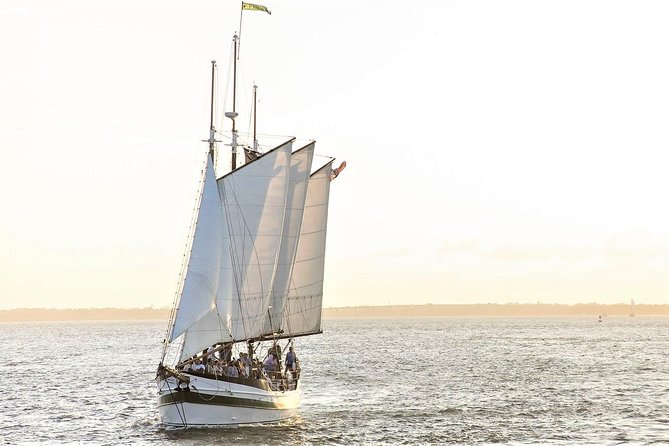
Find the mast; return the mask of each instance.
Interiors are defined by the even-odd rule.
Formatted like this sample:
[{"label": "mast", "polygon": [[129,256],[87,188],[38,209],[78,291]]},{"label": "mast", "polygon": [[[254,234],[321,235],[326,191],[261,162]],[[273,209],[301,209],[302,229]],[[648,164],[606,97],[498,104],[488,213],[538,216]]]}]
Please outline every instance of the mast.
[{"label": "mast", "polygon": [[[186,245],[186,250],[179,275],[179,282],[171,312],[165,337],[163,341],[163,350],[160,363],[164,361],[177,318],[177,312],[184,286],[189,261],[188,257],[192,254],[192,240],[195,236],[194,229],[199,216],[202,197],[204,192],[206,177],[206,173],[203,172],[202,187],[197,199],[196,208],[191,225],[191,230],[194,232],[189,234],[189,238]],[[214,177],[215,175],[216,159],[215,142],[221,142],[215,139],[214,113],[215,97],[215,77],[217,65],[215,60],[211,60],[211,89],[210,112],[210,131],[208,140],[201,140],[209,143],[209,155],[211,158],[211,166]]]},{"label": "mast", "polygon": [[258,146],[256,126],[257,110],[257,85],[254,84],[253,89],[253,150],[258,153]]},{"label": "mast", "polygon": [[235,171],[237,162],[236,160],[237,156],[237,132],[235,119],[238,115],[236,111],[236,93],[237,71],[238,48],[239,44],[239,38],[236,33],[233,37],[234,52],[233,65],[233,97],[232,112],[226,112],[224,115],[232,120],[232,140],[230,145],[232,150],[231,159],[231,171]]}]

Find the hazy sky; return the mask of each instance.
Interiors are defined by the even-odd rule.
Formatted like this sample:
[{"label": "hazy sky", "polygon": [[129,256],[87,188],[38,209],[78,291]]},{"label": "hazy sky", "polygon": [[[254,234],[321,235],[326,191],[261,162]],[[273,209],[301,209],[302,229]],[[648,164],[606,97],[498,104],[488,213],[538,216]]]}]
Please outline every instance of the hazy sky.
[{"label": "hazy sky", "polygon": [[[259,128],[264,133],[317,139],[317,152],[348,160],[348,168],[332,185],[324,305],[329,306],[424,303],[536,302],[669,303],[669,153],[669,2],[558,0],[310,1],[262,1],[273,13],[247,12],[243,18],[240,91],[241,131],[246,131],[252,81],[260,85]],[[0,4],[0,153],[0,309],[19,307],[171,306],[199,179],[208,130],[210,59],[219,61],[220,99],[217,116],[222,115],[232,36],[239,27],[239,1],[112,0],[3,0]]]}]

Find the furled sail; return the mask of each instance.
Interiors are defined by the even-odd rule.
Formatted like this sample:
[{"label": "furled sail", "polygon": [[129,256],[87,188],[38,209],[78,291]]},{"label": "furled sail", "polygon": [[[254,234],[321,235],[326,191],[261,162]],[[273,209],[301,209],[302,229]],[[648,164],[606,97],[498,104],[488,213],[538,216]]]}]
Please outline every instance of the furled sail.
[{"label": "furled sail", "polygon": [[314,150],[315,142],[311,143],[293,152],[291,156],[289,180],[283,226],[283,230],[275,277],[272,286],[272,296],[270,303],[269,316],[264,330],[265,334],[278,331],[281,326],[285,301],[287,296],[301,228]]},{"label": "furled sail", "polygon": [[198,213],[192,239],[190,255],[186,274],[183,279],[179,302],[169,340],[174,340],[215,307],[217,294],[221,261],[222,219],[222,208],[216,181],[212,159],[208,155],[205,170],[205,176],[200,197]]},{"label": "furled sail", "polygon": [[277,261],[280,250],[289,180],[292,144],[291,140],[243,166],[218,180],[218,186],[226,218],[225,224],[230,238],[229,252],[231,260],[233,285],[231,294],[218,299],[219,312],[227,314],[226,321],[230,333],[235,341],[263,336],[270,302]]},{"label": "furled sail", "polygon": [[291,336],[318,333],[321,325],[325,250],[326,242],[327,222],[332,160],[310,176],[303,218],[291,280],[290,289],[285,305],[282,327],[285,333]]},{"label": "furled sail", "polygon": [[245,163],[248,163],[258,158],[261,154],[261,153],[245,147],[244,149],[245,159]]}]

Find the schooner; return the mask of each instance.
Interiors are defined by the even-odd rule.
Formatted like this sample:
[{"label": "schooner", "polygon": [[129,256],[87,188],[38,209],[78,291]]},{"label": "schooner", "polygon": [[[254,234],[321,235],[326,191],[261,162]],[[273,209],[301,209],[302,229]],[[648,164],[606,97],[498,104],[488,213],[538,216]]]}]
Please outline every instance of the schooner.
[{"label": "schooner", "polygon": [[[158,407],[163,424],[170,426],[214,426],[278,421],[295,415],[300,403],[301,366],[296,354],[296,338],[320,333],[329,194],[331,182],[346,165],[333,170],[333,158],[314,156],[315,141],[298,145],[293,137],[264,151],[258,148],[254,124],[253,147],[242,144],[235,122],[237,115],[233,93],[233,111],[224,114],[233,121],[230,134],[231,162],[226,172],[217,172],[217,138],[224,134],[214,127],[215,61],[212,65],[212,104],[210,118],[209,144],[185,259],[157,373]],[[233,42],[235,89],[238,38],[235,34]],[[264,6],[242,3],[242,9],[269,11]]]}]

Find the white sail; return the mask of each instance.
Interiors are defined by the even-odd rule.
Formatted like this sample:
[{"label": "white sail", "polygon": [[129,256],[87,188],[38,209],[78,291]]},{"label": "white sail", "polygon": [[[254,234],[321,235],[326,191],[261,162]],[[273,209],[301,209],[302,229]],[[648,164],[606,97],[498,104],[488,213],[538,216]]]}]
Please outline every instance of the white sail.
[{"label": "white sail", "polygon": [[195,323],[184,333],[183,344],[181,348],[181,353],[179,358],[179,362],[185,360],[202,351],[209,346],[222,342],[230,341],[231,337],[228,333],[226,323],[219,315],[215,309],[206,314]]},{"label": "white sail", "polygon": [[184,278],[179,302],[169,340],[174,340],[215,307],[220,272],[222,229],[222,209],[212,161],[208,155],[205,170],[205,176],[200,198],[198,214],[192,239],[190,257],[186,274]]},{"label": "white sail", "polygon": [[225,224],[225,211],[223,208],[221,247],[221,254],[217,295],[214,307],[189,327],[184,334],[179,361],[182,361],[202,351],[206,347],[222,342],[233,341],[229,327],[229,322],[231,318],[231,308],[230,304],[232,293],[232,268],[230,254],[230,239]]},{"label": "white sail", "polygon": [[289,181],[280,250],[277,262],[277,267],[273,285],[272,297],[270,302],[271,308],[269,312],[270,316],[267,321],[264,331],[268,333],[278,331],[281,325],[285,301],[288,294],[289,285],[297,248],[303,217],[307,191],[314,151],[315,143],[313,142],[292,153],[291,157]]},{"label": "white sail", "polygon": [[265,323],[280,249],[289,179],[289,171],[292,146],[291,140],[218,180],[219,189],[226,217],[227,230],[230,237],[230,255],[232,263],[232,293],[218,300],[219,312],[226,313],[229,332],[234,340],[240,340],[258,337],[264,334]]},{"label": "white sail", "polygon": [[291,281],[289,294],[285,305],[282,326],[284,332],[293,336],[320,332],[321,322],[324,269],[324,259],[325,253],[331,169],[332,160],[312,174],[309,180],[303,219]]}]

